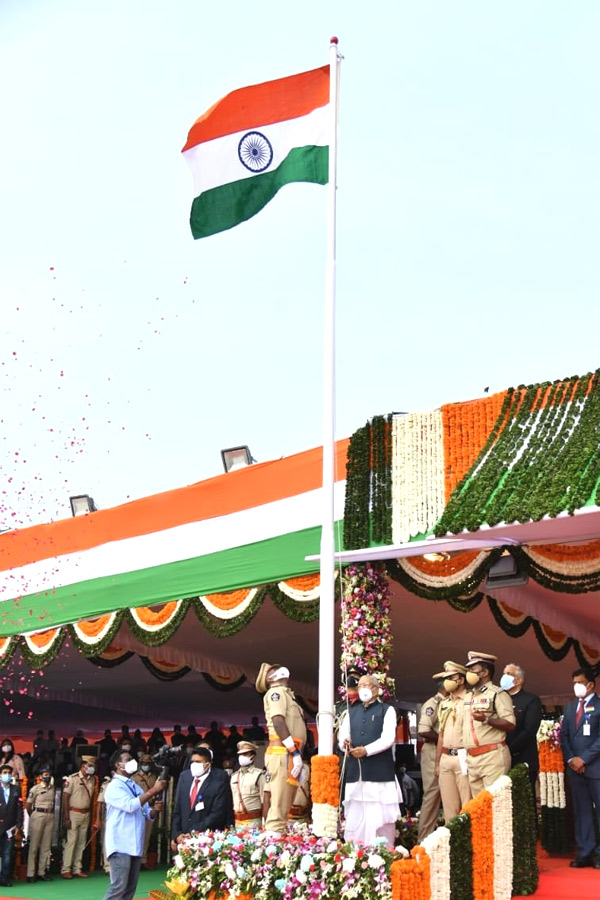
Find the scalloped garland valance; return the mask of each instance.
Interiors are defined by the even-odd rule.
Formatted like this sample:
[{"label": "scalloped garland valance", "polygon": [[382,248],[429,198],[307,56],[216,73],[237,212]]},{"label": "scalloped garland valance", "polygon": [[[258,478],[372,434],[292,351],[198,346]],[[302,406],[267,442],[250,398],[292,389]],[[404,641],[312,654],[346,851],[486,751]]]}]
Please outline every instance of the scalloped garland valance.
[{"label": "scalloped garland valance", "polygon": [[[33,669],[48,665],[60,651],[67,635],[79,652],[97,664],[115,664],[125,660],[109,650],[123,621],[140,642],[149,647],[163,646],[181,625],[188,611],[193,610],[201,623],[210,633],[218,637],[226,637],[241,631],[254,617],[267,596],[286,617],[299,622],[316,621],[319,613],[319,575],[307,575],[268,585],[167,603],[157,607],[139,607],[107,614],[90,620],[0,640],[0,669],[6,666],[18,648]],[[590,647],[513,608],[478,591],[490,568],[503,551],[463,552],[435,560],[419,557],[388,561],[388,575],[411,592],[428,599],[448,602],[455,609],[468,613],[486,599],[496,622],[511,637],[521,636],[532,626],[541,649],[550,659],[561,660],[572,647],[580,664],[590,666],[600,673],[600,648]],[[533,548],[509,548],[519,564],[533,579],[554,590],[577,593],[600,589],[600,541],[591,541],[586,544],[537,546]],[[175,677],[171,666],[161,669],[152,656],[152,664],[146,667],[157,677]]]}]

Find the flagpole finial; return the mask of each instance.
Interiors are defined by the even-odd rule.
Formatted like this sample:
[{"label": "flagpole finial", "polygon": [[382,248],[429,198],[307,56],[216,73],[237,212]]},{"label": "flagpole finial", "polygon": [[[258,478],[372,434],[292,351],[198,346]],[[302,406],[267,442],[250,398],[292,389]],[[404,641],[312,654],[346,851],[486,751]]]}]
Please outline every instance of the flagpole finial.
[{"label": "flagpole finial", "polygon": [[332,36],[330,39],[330,44],[338,45],[339,41],[337,36]]}]

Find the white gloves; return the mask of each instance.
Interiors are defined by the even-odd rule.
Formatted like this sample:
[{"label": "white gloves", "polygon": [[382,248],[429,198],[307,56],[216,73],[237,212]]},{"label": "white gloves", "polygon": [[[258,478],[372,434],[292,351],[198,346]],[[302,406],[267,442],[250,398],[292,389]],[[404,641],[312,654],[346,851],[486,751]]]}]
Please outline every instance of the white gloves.
[{"label": "white gloves", "polygon": [[303,769],[303,764],[302,757],[299,751],[295,751],[293,755],[293,763],[291,771],[291,776],[296,779],[298,778]]}]

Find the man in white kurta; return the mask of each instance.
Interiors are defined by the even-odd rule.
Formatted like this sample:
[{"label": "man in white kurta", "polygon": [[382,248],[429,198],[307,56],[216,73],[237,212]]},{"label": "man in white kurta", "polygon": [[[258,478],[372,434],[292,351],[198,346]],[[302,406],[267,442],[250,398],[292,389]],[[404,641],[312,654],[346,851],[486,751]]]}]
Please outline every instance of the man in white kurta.
[{"label": "man in white kurta", "polygon": [[338,737],[339,746],[346,752],[346,782],[344,800],[345,824],[345,840],[359,844],[371,845],[384,839],[387,847],[394,847],[396,821],[400,816],[401,793],[396,779],[393,749],[396,736],[396,713],[393,707],[379,701],[380,685],[375,677],[368,675],[361,677],[358,684],[360,702],[355,703],[341,722]]}]

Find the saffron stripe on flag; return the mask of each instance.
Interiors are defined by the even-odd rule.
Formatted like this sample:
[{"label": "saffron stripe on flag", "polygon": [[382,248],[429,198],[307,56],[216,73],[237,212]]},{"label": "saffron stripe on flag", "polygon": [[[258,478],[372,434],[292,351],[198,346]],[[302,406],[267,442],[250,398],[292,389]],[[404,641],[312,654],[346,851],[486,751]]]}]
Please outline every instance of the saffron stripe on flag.
[{"label": "saffron stripe on flag", "polygon": [[318,107],[327,105],[329,101],[329,65],[295,75],[234,90],[218,101],[193,124],[182,152],[189,150],[194,145],[233,133],[255,128],[259,122],[262,126],[305,115]]}]

